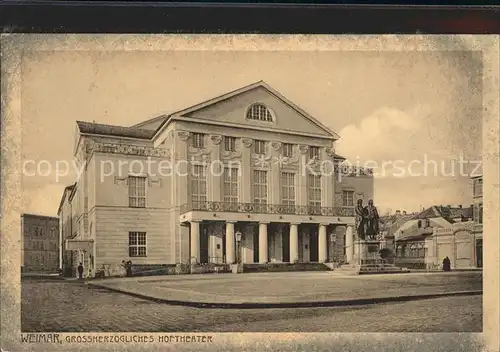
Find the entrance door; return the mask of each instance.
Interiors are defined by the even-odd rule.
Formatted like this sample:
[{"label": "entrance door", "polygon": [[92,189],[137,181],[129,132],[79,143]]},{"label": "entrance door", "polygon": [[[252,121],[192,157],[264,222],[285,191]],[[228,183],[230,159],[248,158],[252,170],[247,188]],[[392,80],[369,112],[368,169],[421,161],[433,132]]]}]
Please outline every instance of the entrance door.
[{"label": "entrance door", "polygon": [[482,239],[478,239],[477,241],[476,239],[476,266],[480,268],[482,268],[482,251],[483,247],[482,244]]},{"label": "entrance door", "polygon": [[317,229],[313,229],[311,226],[310,233],[310,239],[309,243],[310,251],[310,262],[318,262],[319,258],[318,253],[318,234]]},{"label": "entrance door", "polygon": [[200,242],[200,258],[199,260],[201,264],[204,264],[209,262],[209,236],[205,226],[199,226],[201,227]]},{"label": "entrance door", "polygon": [[254,259],[253,262],[255,263],[259,263],[259,236],[258,231],[255,231],[253,234],[253,244],[254,244],[253,248],[254,248],[253,254]]}]

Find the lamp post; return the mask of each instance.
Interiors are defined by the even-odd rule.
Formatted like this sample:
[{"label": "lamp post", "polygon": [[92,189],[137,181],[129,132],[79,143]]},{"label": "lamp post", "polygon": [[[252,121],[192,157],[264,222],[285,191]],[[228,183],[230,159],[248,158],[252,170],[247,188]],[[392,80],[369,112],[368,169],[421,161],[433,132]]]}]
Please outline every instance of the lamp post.
[{"label": "lamp post", "polygon": [[241,263],[241,249],[240,245],[242,236],[242,232],[238,230],[235,234],[235,238],[237,246],[236,245],[237,251],[236,253],[237,255],[236,261],[238,265],[239,264]]}]

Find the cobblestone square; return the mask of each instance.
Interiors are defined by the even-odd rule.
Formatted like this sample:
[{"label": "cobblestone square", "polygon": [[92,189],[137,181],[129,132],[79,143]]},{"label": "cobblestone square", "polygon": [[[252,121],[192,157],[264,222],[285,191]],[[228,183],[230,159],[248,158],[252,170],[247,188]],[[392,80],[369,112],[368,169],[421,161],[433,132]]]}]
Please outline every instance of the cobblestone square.
[{"label": "cobblestone square", "polygon": [[381,304],[352,307],[252,309],[209,309],[175,306],[132,297],[127,295],[93,287],[76,281],[26,281],[22,283],[22,331],[27,332],[55,331],[62,332],[190,332],[198,331],[211,332],[381,332],[482,332],[482,296],[447,297],[402,303]]}]

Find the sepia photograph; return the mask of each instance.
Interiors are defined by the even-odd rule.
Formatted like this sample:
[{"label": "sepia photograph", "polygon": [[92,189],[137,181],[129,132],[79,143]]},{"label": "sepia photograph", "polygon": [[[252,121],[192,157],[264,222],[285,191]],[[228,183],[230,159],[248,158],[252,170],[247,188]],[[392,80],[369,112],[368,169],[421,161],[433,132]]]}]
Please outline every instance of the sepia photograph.
[{"label": "sepia photograph", "polygon": [[[463,49],[434,37],[402,38],[330,36],[311,38],[250,37],[228,47],[224,40],[171,35],[145,38],[102,36],[100,44],[74,36],[71,40],[36,42],[23,49],[18,64],[20,162],[19,235],[17,267],[20,275],[20,325],[23,343],[45,342],[80,344],[113,342],[113,333],[152,333],[125,336],[120,342],[147,343],[197,343],[201,349],[222,333],[482,333],[486,307],[483,303],[484,238],[497,235],[482,226],[499,212],[483,213],[483,193],[485,65],[482,51]],[[376,49],[386,39],[387,49]]]}]

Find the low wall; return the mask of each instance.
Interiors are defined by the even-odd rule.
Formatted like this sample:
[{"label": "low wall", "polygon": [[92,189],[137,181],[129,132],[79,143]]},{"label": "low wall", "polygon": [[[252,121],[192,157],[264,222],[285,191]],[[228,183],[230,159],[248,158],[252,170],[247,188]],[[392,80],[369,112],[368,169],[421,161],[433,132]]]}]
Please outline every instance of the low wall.
[{"label": "low wall", "polygon": [[435,229],[433,235],[426,239],[427,253],[426,262],[428,267],[440,267],[444,258],[447,257],[451,260],[451,269],[465,269],[478,267],[476,249],[476,240],[482,240],[482,224],[477,224],[470,221],[465,223],[456,223],[448,228]]},{"label": "low wall", "polygon": [[395,266],[402,267],[410,269],[427,269],[427,265],[425,262],[425,258],[396,258],[394,262]]}]

